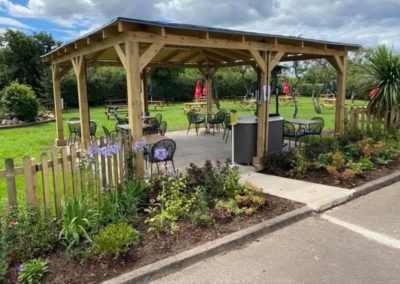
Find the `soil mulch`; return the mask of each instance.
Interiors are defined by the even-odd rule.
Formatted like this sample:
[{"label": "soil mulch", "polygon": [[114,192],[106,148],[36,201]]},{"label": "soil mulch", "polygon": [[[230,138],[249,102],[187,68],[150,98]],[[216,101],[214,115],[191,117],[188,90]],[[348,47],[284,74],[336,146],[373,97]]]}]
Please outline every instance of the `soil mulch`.
[{"label": "soil mulch", "polygon": [[[373,170],[367,171],[361,176],[356,176],[352,178],[346,180],[338,181],[334,176],[330,174],[325,170],[321,170],[309,172],[305,177],[300,179],[302,180],[315,183],[327,185],[339,187],[350,189],[360,186],[368,182],[372,181],[390,174],[400,169],[400,160],[395,161],[387,165],[376,166]],[[267,174],[276,175],[276,173],[266,171]],[[290,178],[292,177],[281,175],[279,175]]]},{"label": "soil mulch", "polygon": [[[303,204],[278,197],[265,194],[266,204],[260,208],[251,216],[240,215],[234,218],[231,222],[223,224],[218,224],[212,227],[196,227],[187,221],[182,221],[178,223],[180,230],[173,235],[162,235],[158,238],[152,233],[148,233],[143,224],[139,225],[139,229],[142,234],[142,242],[138,247],[130,249],[123,254],[117,259],[110,257],[91,256],[88,260],[75,260],[61,249],[47,256],[49,260],[49,271],[41,283],[99,283],[100,281],[108,279],[179,253],[205,243],[222,237],[229,234],[273,218],[304,206]],[[8,281],[5,283],[16,283],[17,274],[15,268],[11,268],[8,273]]]}]

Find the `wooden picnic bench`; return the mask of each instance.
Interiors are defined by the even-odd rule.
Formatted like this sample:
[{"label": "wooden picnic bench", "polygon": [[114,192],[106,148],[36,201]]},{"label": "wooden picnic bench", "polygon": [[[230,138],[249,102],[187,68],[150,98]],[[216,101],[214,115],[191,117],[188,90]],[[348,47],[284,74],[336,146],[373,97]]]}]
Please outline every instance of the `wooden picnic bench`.
[{"label": "wooden picnic bench", "polygon": [[113,100],[106,100],[105,103],[105,113],[108,119],[110,119],[110,117],[117,116],[121,114],[126,114],[128,111],[127,104],[127,100],[125,99],[117,99]]},{"label": "wooden picnic bench", "polygon": [[207,106],[207,102],[195,102],[191,103],[184,103],[184,107],[182,108],[185,114],[191,110],[195,110],[200,112],[202,111],[206,111]]},{"label": "wooden picnic bench", "polygon": [[336,107],[336,98],[332,97],[324,97],[320,99],[321,101],[320,100],[320,105],[324,108],[332,108],[332,109]]},{"label": "wooden picnic bench", "polygon": [[256,110],[256,105],[257,101],[255,100],[242,100],[244,101],[240,101],[239,105],[241,109],[246,110],[254,110],[252,111]]},{"label": "wooden picnic bench", "polygon": [[154,110],[160,110],[162,111],[165,104],[164,105],[164,101],[160,100],[150,100],[149,102],[148,100],[148,105],[153,107]]}]

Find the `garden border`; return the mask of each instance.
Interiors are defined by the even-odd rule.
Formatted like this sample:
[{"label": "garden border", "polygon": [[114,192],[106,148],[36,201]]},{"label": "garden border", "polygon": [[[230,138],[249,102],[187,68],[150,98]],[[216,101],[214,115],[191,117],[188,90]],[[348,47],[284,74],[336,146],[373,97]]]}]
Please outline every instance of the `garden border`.
[{"label": "garden border", "polygon": [[33,126],[47,123],[54,122],[56,121],[55,117],[54,119],[44,120],[43,121],[31,122],[19,124],[9,125],[0,125],[0,130],[5,129],[9,129],[25,127]]},{"label": "garden border", "polygon": [[114,278],[102,282],[103,284],[142,283],[151,281],[191,265],[197,262],[233,248],[264,235],[303,219],[311,215],[313,210],[307,206],[302,207],[272,219],[263,222],[213,241],[204,244],[178,254],[142,267],[123,274]]},{"label": "garden border", "polygon": [[265,234],[273,232],[279,229],[308,217],[314,212],[319,213],[326,211],[332,208],[390,185],[396,182],[400,181],[400,170],[393,173],[349,190],[349,195],[331,200],[315,209],[305,206],[272,219],[231,234],[216,240],[199,246],[181,253],[131,271],[102,282],[104,284],[141,283],[151,281],[189,266],[197,262],[238,246],[249,241],[251,241]]},{"label": "garden border", "polygon": [[362,196],[390,185],[396,182],[400,181],[400,171],[396,171],[392,173],[383,177],[373,180],[362,185],[349,190],[349,194],[345,196],[341,197],[328,201],[324,204],[322,204],[316,209],[314,209],[315,212],[320,213],[328,210],[339,205],[343,204]]}]

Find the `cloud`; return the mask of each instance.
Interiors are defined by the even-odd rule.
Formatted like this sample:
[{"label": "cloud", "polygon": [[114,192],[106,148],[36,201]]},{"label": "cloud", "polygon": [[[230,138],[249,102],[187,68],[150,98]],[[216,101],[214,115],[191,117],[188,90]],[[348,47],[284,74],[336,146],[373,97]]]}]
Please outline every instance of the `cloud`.
[{"label": "cloud", "polygon": [[164,20],[168,21],[251,31],[273,34],[300,36],[310,38],[374,45],[381,43],[391,43],[400,38],[400,1],[396,0],[245,0],[238,1],[224,0],[124,0],[115,1],[105,0],[71,0],[67,1],[53,0],[29,0],[24,4],[17,4],[9,0],[0,0],[0,10],[12,17],[19,18],[41,19],[56,24],[61,28],[67,29],[66,35],[80,34],[94,27],[98,27],[106,23],[111,19],[120,16],[148,20]]},{"label": "cloud", "polygon": [[0,26],[4,26],[8,28],[18,28],[23,29],[32,30],[35,29],[21,22],[11,18],[7,17],[1,17],[0,15]]}]

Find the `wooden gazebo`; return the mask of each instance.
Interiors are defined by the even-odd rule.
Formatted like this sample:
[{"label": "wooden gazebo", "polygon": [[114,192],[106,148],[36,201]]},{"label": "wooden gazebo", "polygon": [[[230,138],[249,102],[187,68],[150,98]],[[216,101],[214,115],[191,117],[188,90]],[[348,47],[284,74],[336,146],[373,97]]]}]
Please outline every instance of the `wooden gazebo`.
[{"label": "wooden gazebo", "polygon": [[[117,18],[100,28],[65,44],[43,56],[45,62],[51,63],[52,73],[57,135],[56,145],[65,145],[61,107],[60,81],[63,75],[72,68],[76,74],[82,135],[81,142],[85,147],[89,143],[89,121],[86,78],[86,69],[88,65],[108,66],[122,66],[126,69],[129,124],[133,141],[139,140],[142,135],[142,114],[147,104],[147,96],[146,78],[149,71],[158,67],[182,67],[199,68],[207,81],[209,93],[212,91],[212,78],[218,68],[230,66],[252,65],[258,73],[260,93],[263,94],[264,86],[270,85],[272,69],[280,62],[324,58],[330,62],[337,72],[337,86],[335,128],[335,133],[344,133],[344,115],[346,60],[349,51],[359,51],[359,45],[313,40],[301,38],[230,30],[183,24],[177,24],[122,18]],[[257,167],[267,150],[268,124],[268,104],[262,95],[258,111],[257,154],[252,164]],[[143,160],[140,156],[134,163],[138,176],[143,175]],[[208,94],[208,108],[211,108],[211,93]]]}]

